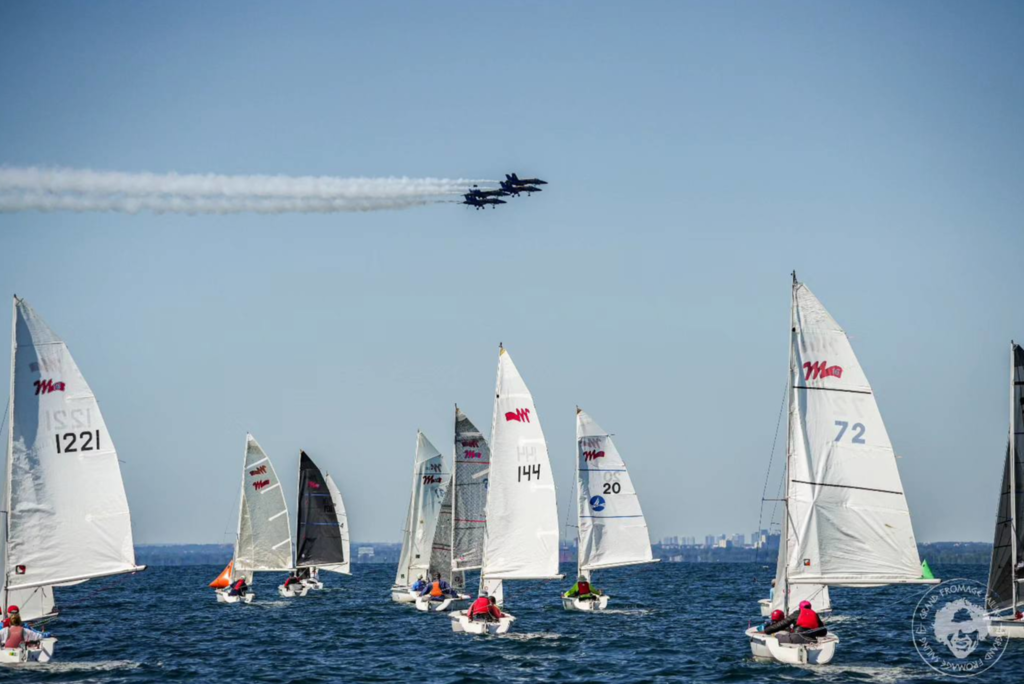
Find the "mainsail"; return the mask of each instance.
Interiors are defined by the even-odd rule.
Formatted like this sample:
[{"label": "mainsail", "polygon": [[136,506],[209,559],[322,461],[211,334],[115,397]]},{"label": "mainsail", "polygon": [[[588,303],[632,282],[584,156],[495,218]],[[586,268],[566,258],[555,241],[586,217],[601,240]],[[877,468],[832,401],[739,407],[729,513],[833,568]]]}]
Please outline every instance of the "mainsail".
[{"label": "mainsail", "polygon": [[403,537],[403,544],[395,582],[399,586],[411,585],[420,575],[425,576],[428,570],[430,557],[430,548],[448,477],[443,468],[443,460],[441,454],[430,442],[423,433],[418,431],[410,502]]},{"label": "mainsail", "polygon": [[242,480],[239,531],[236,541],[232,579],[243,577],[251,584],[253,572],[288,570],[292,565],[292,543],[289,518],[283,490],[271,461],[252,435],[247,434]]},{"label": "mainsail", "polygon": [[480,585],[485,586],[498,580],[521,579],[558,579],[559,541],[556,495],[546,443],[532,396],[506,350],[502,348],[499,355],[494,408],[492,421],[491,462],[488,490],[484,560]]},{"label": "mainsail", "polygon": [[330,566],[325,566],[323,569],[344,574],[350,574],[351,559],[350,546],[350,533],[346,510],[344,504],[341,494],[336,484],[330,474],[328,473],[325,478],[334,503],[342,539],[342,555],[344,559],[342,563]]},{"label": "mainsail", "polygon": [[64,343],[24,300],[14,297],[11,394],[4,508],[8,513],[4,534],[4,578],[3,607],[17,604],[25,621],[55,613],[52,586],[75,584],[89,579],[142,570],[135,560],[130,514],[119,467],[118,456],[95,397]]},{"label": "mainsail", "polygon": [[345,567],[347,559],[343,546],[342,522],[339,518],[334,496],[322,472],[304,451],[300,451],[296,546],[296,567],[318,567],[322,569],[343,572],[338,568]]},{"label": "mainsail", "polygon": [[481,568],[486,522],[486,510],[489,472],[491,456],[487,441],[477,428],[462,411],[456,408],[455,427],[455,457],[453,483],[454,516],[453,521],[452,560],[453,570],[460,571],[475,570]]},{"label": "mainsail", "polygon": [[870,386],[845,333],[806,285],[794,281],[793,294],[787,474],[787,518],[784,522],[778,593],[795,584],[861,586],[922,582],[921,563],[893,450]]},{"label": "mainsail", "polygon": [[638,498],[625,465],[610,435],[586,413],[577,409],[577,467],[579,540],[578,561],[581,573],[606,568],[653,562],[648,530]]},{"label": "mainsail", "polygon": [[[1020,524],[1024,519],[1024,465],[1021,461],[1021,455],[1024,450],[1024,350],[1018,345],[1011,343],[1010,422],[1008,446],[1004,466],[995,529],[987,592],[989,608],[995,612],[1013,608],[1014,613],[1019,603],[1019,590],[1014,578],[1014,570],[1020,562],[1021,545],[1024,541],[1024,529]],[[1022,574],[1018,569],[1017,576]]]},{"label": "mainsail", "polygon": [[451,479],[444,488],[444,494],[436,522],[430,553],[428,572],[428,579],[438,575],[454,584],[461,587],[463,583],[460,579],[457,583],[452,576],[452,548],[451,544],[452,532],[452,494]]}]

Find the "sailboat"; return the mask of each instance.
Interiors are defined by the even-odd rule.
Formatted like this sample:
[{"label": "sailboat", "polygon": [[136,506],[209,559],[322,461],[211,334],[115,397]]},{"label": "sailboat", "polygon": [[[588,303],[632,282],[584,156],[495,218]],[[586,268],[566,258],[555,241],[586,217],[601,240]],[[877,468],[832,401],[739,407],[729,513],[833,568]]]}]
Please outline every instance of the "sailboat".
[{"label": "sailboat", "polygon": [[[892,584],[935,584],[939,580],[924,577],[896,459],[869,382],[855,355],[846,334],[806,285],[797,281],[794,272],[792,289],[788,438],[785,482],[786,492],[775,592],[786,615],[793,611],[809,586],[877,587]],[[789,664],[825,664],[831,661],[840,639],[831,633],[808,644],[789,644],[754,628],[746,630],[753,656]]]},{"label": "sailboat", "polygon": [[[120,472],[117,453],[95,397],[66,346],[24,299],[13,297],[10,421],[6,454],[6,478],[3,510],[8,514],[2,527],[4,560],[3,615],[15,604],[23,621],[37,627],[57,616],[54,587],[75,585],[92,579],[142,571],[135,558],[130,513]],[[38,643],[0,649],[0,663],[45,662],[52,658],[57,638],[47,636]]]},{"label": "sailboat", "polygon": [[487,493],[487,476],[490,465],[490,450],[484,437],[463,412],[455,406],[454,461],[452,479],[441,508],[431,554],[430,577],[436,573],[449,580],[458,597],[433,602],[423,595],[417,599],[417,609],[424,610],[444,611],[454,608],[471,597],[465,593],[465,572],[480,569],[482,561]]},{"label": "sailboat", "polygon": [[[503,582],[507,580],[561,579],[558,569],[559,557],[559,531],[555,488],[545,438],[532,396],[506,350],[500,346],[491,437],[491,456],[488,476],[484,549],[480,580],[480,593],[488,592],[501,607],[504,603]],[[499,621],[489,622],[469,619],[466,611],[450,612],[452,631],[476,634],[503,634],[508,632],[515,617],[505,613]]]},{"label": "sailboat", "polygon": [[412,592],[411,585],[419,578],[425,576],[429,569],[430,547],[448,482],[448,474],[444,472],[443,459],[440,453],[422,432],[418,431],[409,507],[403,532],[403,544],[395,581],[392,587],[392,600],[399,603],[414,603],[420,592]]},{"label": "sailboat", "polygon": [[1011,341],[1010,372],[1010,423],[1008,444],[1001,487],[987,590],[987,605],[993,613],[990,617],[989,631],[992,635],[1013,638],[1024,638],[1024,620],[1017,618],[1020,602],[1020,584],[1024,579],[1024,567],[1020,567],[1020,551],[1024,533],[1018,521],[1024,521],[1024,471],[1020,459],[1024,444],[1024,349]]},{"label": "sailboat", "polygon": [[342,574],[350,574],[349,540],[345,510],[340,493],[329,475],[325,476],[312,460],[304,451],[300,451],[298,480],[297,523],[295,550],[296,556],[295,566],[300,576],[300,582],[278,586],[279,594],[287,598],[306,595],[309,590],[319,590],[324,587],[319,578],[319,569]]},{"label": "sailboat", "polygon": [[250,589],[244,596],[233,595],[229,587],[219,580],[226,577],[228,586],[243,577],[247,585],[252,585],[254,573],[261,571],[288,571],[292,565],[292,543],[289,518],[283,491],[272,462],[251,434],[247,434],[243,466],[238,528],[232,561],[214,584],[218,603],[252,603],[256,593]]},{"label": "sailboat", "polygon": [[[638,498],[623,460],[610,435],[586,413],[577,407],[576,443],[577,451],[576,465],[578,529],[578,575],[589,581],[596,570],[657,562],[653,557],[647,525]],[[577,597],[562,596],[563,607],[568,610],[593,612],[606,609],[610,598],[607,594],[599,594],[595,600],[582,600]]]}]

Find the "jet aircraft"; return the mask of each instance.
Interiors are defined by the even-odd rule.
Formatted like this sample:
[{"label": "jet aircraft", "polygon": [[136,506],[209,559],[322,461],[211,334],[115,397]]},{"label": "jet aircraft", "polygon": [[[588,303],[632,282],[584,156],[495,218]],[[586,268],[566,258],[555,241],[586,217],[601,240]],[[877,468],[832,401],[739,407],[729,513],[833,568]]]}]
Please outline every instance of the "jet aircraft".
[{"label": "jet aircraft", "polygon": [[493,208],[500,204],[506,204],[506,201],[492,197],[481,197],[470,193],[464,195],[465,201],[461,204],[472,206],[479,210],[489,205]]},{"label": "jet aircraft", "polygon": [[472,196],[477,198],[494,197],[501,197],[510,194],[506,189],[502,189],[484,190],[479,189],[475,184],[468,192],[466,196]]},{"label": "jet aircraft", "polygon": [[543,190],[532,185],[516,185],[511,181],[500,181],[500,185],[503,193],[508,195],[517,196],[521,193],[525,192],[529,195],[535,192],[540,192]]},{"label": "jet aircraft", "polygon": [[541,185],[548,184],[546,181],[536,178],[521,179],[514,173],[506,174],[506,181],[511,184],[517,186]]}]

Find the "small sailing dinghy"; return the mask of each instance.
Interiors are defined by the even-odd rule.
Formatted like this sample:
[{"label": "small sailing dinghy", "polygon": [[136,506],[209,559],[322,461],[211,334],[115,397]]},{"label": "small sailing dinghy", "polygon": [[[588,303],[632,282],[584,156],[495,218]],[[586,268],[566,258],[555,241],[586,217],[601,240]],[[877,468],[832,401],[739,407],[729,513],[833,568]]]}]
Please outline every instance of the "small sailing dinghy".
[{"label": "small sailing dinghy", "polygon": [[424,611],[433,610],[439,612],[458,608],[471,597],[465,593],[465,572],[480,569],[482,560],[487,493],[486,480],[490,465],[490,450],[484,437],[460,409],[456,406],[454,441],[455,453],[452,479],[442,505],[431,555],[430,577],[436,573],[449,580],[452,588],[459,594],[457,598],[450,597],[439,601],[421,595],[417,600],[417,609]]},{"label": "small sailing dinghy", "polygon": [[[251,588],[255,571],[288,571],[292,564],[292,541],[287,507],[281,485],[270,459],[251,434],[247,434],[243,466],[238,527],[233,558],[225,572],[210,586],[215,586],[217,601],[224,604],[251,603],[256,594]],[[231,586],[241,579],[250,587],[243,596],[235,593]],[[224,586],[222,580],[226,576],[229,585]]]},{"label": "small sailing dinghy", "polygon": [[[500,347],[491,436],[491,454],[488,478],[484,548],[479,592],[487,592],[503,607],[503,582],[507,580],[561,579],[558,569],[559,555],[559,531],[555,490],[545,438],[532,396],[506,350]],[[497,621],[474,620],[464,611],[450,612],[452,631],[474,634],[503,634],[508,632],[515,617],[506,613]]]},{"label": "small sailing dinghy", "polygon": [[[844,331],[805,284],[798,283],[794,273],[792,294],[788,439],[785,484],[786,490],[775,593],[788,616],[809,587],[873,587],[891,584],[936,584],[938,580],[924,577],[894,453],[871,388]],[[833,658],[840,639],[832,633],[808,643],[788,643],[779,633],[766,635],[756,627],[746,630],[753,656],[789,664],[828,664]]]},{"label": "small sailing dinghy", "polygon": [[[578,575],[590,583],[593,571],[654,562],[647,525],[638,498],[623,460],[610,435],[585,412],[577,408],[577,448],[576,469],[578,528]],[[610,597],[602,592],[591,599],[562,595],[563,606],[566,610],[590,612],[607,609]]]},{"label": "small sailing dinghy", "polygon": [[[23,298],[14,297],[13,308],[10,417],[6,454],[6,481],[4,491],[4,509],[8,514],[3,530],[4,576],[2,611],[15,604],[24,623],[37,628],[57,616],[53,587],[75,585],[92,579],[142,571],[146,567],[136,565],[129,509],[120,472],[118,455],[95,397],[65,344]],[[46,635],[38,642],[0,649],[0,664],[51,660],[57,639]]]},{"label": "small sailing dinghy", "polygon": [[430,558],[430,550],[449,475],[444,472],[443,457],[422,432],[418,431],[409,508],[403,533],[403,544],[395,581],[392,587],[392,600],[398,603],[414,603],[419,595],[419,591],[412,591],[411,586],[420,578],[426,579]]},{"label": "small sailing dinghy", "polygon": [[1001,487],[987,590],[987,605],[993,613],[989,619],[990,634],[1011,638],[1024,638],[1024,620],[1016,618],[1020,603],[1020,584],[1024,579],[1024,567],[1020,559],[1024,530],[1018,522],[1024,520],[1024,469],[1020,459],[1024,444],[1024,349],[1011,341],[1010,377],[1010,423],[1008,444]]},{"label": "small sailing dinghy", "polygon": [[324,475],[312,460],[304,451],[300,451],[300,458],[298,478],[297,526],[295,547],[296,557],[295,566],[299,580],[278,587],[279,594],[287,598],[306,595],[308,591],[322,589],[323,585],[318,576],[319,570],[350,574],[347,523],[344,506],[339,491],[329,475]]}]

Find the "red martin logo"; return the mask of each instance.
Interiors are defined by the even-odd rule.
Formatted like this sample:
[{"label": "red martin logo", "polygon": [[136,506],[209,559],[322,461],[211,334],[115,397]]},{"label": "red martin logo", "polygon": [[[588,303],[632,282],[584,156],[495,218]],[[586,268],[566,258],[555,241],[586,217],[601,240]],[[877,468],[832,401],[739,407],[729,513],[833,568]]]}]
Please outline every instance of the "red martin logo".
[{"label": "red martin logo", "polygon": [[426,485],[435,484],[439,484],[442,482],[442,478],[438,476],[432,475],[423,475],[423,484]]},{"label": "red martin logo", "polygon": [[317,483],[313,481],[308,481],[308,487],[311,489],[319,489],[321,486]]},{"label": "red martin logo", "polygon": [[261,480],[263,481],[253,482],[253,486],[256,491],[260,491],[266,487],[270,484],[270,480]]},{"label": "red martin logo", "polygon": [[506,412],[505,417],[507,422],[515,421],[518,422],[530,422],[530,409],[517,409],[513,412]]},{"label": "red martin logo", "polygon": [[805,380],[815,380],[830,377],[841,378],[843,370],[840,366],[836,365],[829,367],[826,361],[812,363],[808,362],[803,364],[805,375]]},{"label": "red martin logo", "polygon": [[600,458],[605,458],[605,451],[585,451],[584,454],[586,463]]},{"label": "red martin logo", "polygon": [[262,465],[257,468],[253,470],[249,471],[249,475],[254,477],[256,476],[265,474],[267,471],[267,465]]},{"label": "red martin logo", "polygon": [[38,380],[33,382],[35,389],[35,395],[46,394],[57,391],[65,391],[65,382],[55,382],[51,379],[46,380]]},{"label": "red martin logo", "polygon": [[462,440],[461,445],[466,448],[475,448],[479,447],[479,440],[468,440],[463,442]]},{"label": "red martin logo", "polygon": [[465,451],[465,459],[478,459],[482,457],[482,453],[475,451]]}]

